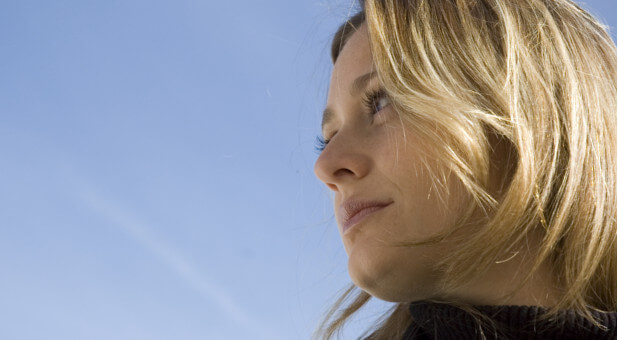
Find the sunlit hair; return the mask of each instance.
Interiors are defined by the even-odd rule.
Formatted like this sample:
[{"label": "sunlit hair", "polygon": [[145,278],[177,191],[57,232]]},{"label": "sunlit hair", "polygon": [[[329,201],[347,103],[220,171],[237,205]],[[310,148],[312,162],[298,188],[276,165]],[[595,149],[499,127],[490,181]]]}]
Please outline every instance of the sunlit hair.
[{"label": "sunlit hair", "polygon": [[[438,265],[445,278],[439,288],[442,296],[448,297],[455,287],[465,284],[491,265],[517,253],[531,234],[542,235],[530,273],[522,273],[522,285],[543,263],[550,262],[562,293],[549,315],[564,309],[574,310],[591,319],[590,310],[616,311],[616,49],[604,26],[587,12],[570,0],[367,0],[362,11],[341,26],[332,43],[333,63],[348,39],[360,25],[367,24],[374,61],[380,80],[401,118],[413,128],[443,167],[431,170],[436,188],[446,188],[445,179],[450,172],[456,175],[473,198],[463,221],[475,226]],[[315,336],[330,339],[339,332],[347,320],[372,297],[352,285],[333,306]],[[411,322],[407,302],[396,305],[370,330],[370,339],[399,339]],[[483,220],[470,221],[480,210]],[[429,242],[437,242],[450,235],[440,235]]]}]

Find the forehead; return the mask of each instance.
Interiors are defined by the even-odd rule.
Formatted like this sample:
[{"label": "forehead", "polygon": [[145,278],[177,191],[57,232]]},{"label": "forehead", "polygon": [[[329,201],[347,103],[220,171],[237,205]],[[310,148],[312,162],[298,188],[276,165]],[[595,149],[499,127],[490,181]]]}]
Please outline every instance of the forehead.
[{"label": "forehead", "polygon": [[341,51],[335,63],[331,77],[329,92],[329,103],[334,95],[349,94],[351,86],[355,79],[373,71],[373,65],[368,32],[365,24],[362,24],[355,33],[352,34]]}]

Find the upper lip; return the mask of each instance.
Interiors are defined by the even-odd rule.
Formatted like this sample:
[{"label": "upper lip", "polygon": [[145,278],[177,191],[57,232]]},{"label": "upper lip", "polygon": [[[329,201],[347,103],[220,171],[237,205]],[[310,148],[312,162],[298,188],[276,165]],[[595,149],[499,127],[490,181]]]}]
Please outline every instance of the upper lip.
[{"label": "upper lip", "polygon": [[389,200],[376,200],[354,199],[348,199],[341,203],[339,210],[339,214],[341,221],[341,226],[347,227],[348,222],[356,215],[364,209],[376,207],[381,208],[389,205],[393,202]]}]

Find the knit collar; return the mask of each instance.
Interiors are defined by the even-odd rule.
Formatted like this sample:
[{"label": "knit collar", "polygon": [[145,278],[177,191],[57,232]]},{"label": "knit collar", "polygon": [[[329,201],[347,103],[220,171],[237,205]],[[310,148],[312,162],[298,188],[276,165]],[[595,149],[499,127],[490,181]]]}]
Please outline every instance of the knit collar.
[{"label": "knit collar", "polygon": [[410,310],[413,322],[404,335],[404,340],[417,339],[455,339],[459,340],[470,339],[616,339],[616,312],[592,312],[593,316],[608,330],[604,330],[594,326],[590,321],[570,310],[562,312],[555,318],[549,321],[537,320],[537,318],[547,310],[541,307],[527,306],[476,306],[476,310],[493,321],[493,325],[480,325],[476,318],[461,309],[451,305],[427,302],[418,302],[410,304]]}]

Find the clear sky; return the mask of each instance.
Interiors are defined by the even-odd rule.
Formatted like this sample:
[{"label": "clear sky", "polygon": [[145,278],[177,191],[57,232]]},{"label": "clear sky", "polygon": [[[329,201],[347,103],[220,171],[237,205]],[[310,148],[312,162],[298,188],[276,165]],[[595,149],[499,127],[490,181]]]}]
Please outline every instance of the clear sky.
[{"label": "clear sky", "polygon": [[[347,284],[346,259],[333,218],[329,193],[313,175],[314,150],[330,72],[329,43],[332,33],[349,12],[350,2],[341,0],[299,1],[95,0],[1,0],[0,7],[0,328],[1,339],[307,339],[336,294]],[[610,25],[615,38],[616,1],[596,0],[583,4]],[[374,314],[365,311],[346,334],[352,339]]]}]

